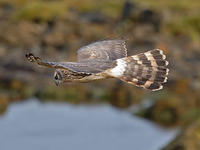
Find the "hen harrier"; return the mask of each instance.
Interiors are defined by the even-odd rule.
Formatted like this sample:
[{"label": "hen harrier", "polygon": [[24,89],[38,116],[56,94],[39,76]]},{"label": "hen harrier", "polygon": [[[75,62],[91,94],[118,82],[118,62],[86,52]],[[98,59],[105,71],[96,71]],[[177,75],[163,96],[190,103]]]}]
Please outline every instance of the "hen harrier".
[{"label": "hen harrier", "polygon": [[127,50],[125,44],[125,40],[121,39],[108,39],[106,40],[102,40],[95,42],[83,47],[78,50],[78,55],[77,62],[53,62],[42,60],[41,58],[37,57],[30,53],[26,54],[26,58],[31,62],[38,63],[36,64],[52,68],[56,68],[54,75],[54,79],[57,86],[60,82],[87,82],[100,79],[109,78],[117,78],[128,83],[147,89],[154,91],[162,89],[162,83],[166,82],[169,69],[166,66],[168,65],[168,61],[165,61],[166,57],[161,50],[157,49],[131,56],[127,56]]}]

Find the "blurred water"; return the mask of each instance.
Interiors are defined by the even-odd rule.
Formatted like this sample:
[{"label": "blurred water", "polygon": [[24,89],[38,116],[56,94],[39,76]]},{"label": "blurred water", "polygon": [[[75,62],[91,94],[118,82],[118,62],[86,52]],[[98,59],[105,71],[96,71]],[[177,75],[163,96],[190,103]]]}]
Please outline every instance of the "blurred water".
[{"label": "blurred water", "polygon": [[132,149],[141,150],[158,150],[164,146],[177,135],[178,131],[177,129],[172,129],[168,130],[160,128],[153,123],[137,117],[133,116],[127,112],[117,110],[113,107],[104,105],[98,106],[74,106],[62,103],[48,103],[42,104],[35,99],[31,99],[25,102],[13,104],[10,106],[6,114],[2,117],[0,117],[0,150],[51,150],[94,150],[134,150]]}]

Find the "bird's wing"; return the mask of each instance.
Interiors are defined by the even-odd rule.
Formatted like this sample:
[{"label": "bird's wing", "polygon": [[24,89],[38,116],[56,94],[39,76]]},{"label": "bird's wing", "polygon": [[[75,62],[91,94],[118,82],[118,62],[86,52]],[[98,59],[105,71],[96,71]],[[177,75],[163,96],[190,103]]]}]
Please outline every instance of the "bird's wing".
[{"label": "bird's wing", "polygon": [[58,62],[52,62],[43,60],[39,57],[37,57],[31,53],[25,55],[28,61],[35,63],[37,63],[39,65],[48,67],[53,68],[67,69],[60,63]]},{"label": "bird's wing", "polygon": [[119,58],[122,58],[127,56],[127,50],[125,44],[125,40],[123,39],[117,38],[119,39],[110,39],[102,40],[95,42],[83,47],[78,50],[78,56],[77,60],[78,62],[89,61],[100,61],[111,60],[115,60]]},{"label": "bird's wing", "polygon": [[92,62],[88,61],[80,62],[53,62],[42,60],[41,58],[37,57],[30,53],[31,54],[26,54],[26,56],[27,60],[31,62],[36,63],[39,65],[48,67],[52,68],[67,69],[74,72],[83,73],[85,74],[98,73],[102,72],[109,68],[111,68],[116,65],[116,61],[96,61]]}]

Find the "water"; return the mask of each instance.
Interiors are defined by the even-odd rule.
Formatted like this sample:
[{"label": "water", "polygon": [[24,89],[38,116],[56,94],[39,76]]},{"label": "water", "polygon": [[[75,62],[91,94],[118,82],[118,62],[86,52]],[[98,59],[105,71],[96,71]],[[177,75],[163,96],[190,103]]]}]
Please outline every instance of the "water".
[{"label": "water", "polygon": [[172,129],[168,130],[157,126],[153,123],[148,121],[131,115],[130,113],[118,110],[110,106],[105,105],[97,106],[73,106],[69,104],[59,103],[47,103],[43,104],[34,99],[21,103],[11,104],[6,114],[2,117],[0,117],[0,149],[3,150],[66,150],[131,150],[158,150],[164,146],[169,142],[177,135],[178,131],[177,129]]}]

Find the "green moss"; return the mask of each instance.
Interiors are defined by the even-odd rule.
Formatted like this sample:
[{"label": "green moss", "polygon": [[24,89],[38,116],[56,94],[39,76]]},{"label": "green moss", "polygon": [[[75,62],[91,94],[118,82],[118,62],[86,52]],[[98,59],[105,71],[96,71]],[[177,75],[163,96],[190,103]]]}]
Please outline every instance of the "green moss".
[{"label": "green moss", "polygon": [[159,10],[163,10],[163,11],[167,9],[170,10],[183,13],[183,12],[190,11],[195,11],[195,7],[196,9],[200,7],[200,2],[195,0],[181,0],[171,1],[155,0],[130,0],[134,3],[136,2],[141,4],[142,5]]},{"label": "green moss", "polygon": [[189,122],[187,123],[192,122],[198,118],[199,118],[200,114],[200,108],[189,108],[189,109],[185,111],[183,115],[183,120],[184,118],[185,122]]},{"label": "green moss", "polygon": [[166,28],[171,34],[176,36],[183,35],[189,35],[189,37],[193,40],[199,40],[200,38],[200,15],[196,15],[194,16],[190,16],[182,17],[177,20],[174,20],[167,25]]},{"label": "green moss", "polygon": [[116,19],[120,17],[122,10],[124,4],[123,1],[117,0],[113,0],[115,1],[107,1],[103,3],[100,3],[99,8],[105,15],[111,18],[115,18]]},{"label": "green moss", "polygon": [[47,88],[43,90],[38,94],[38,97],[44,101],[65,101],[73,103],[78,103],[84,101],[85,97],[85,93],[81,91],[80,91],[77,93],[78,90],[75,88],[57,88],[59,89],[51,88]]},{"label": "green moss", "polygon": [[74,10],[74,8],[83,13],[86,12],[91,11],[95,11],[98,7],[98,1],[88,0],[81,1],[77,0],[73,0],[75,1],[67,2],[65,3],[70,7],[68,8],[73,8]]},{"label": "green moss", "polygon": [[146,109],[142,109],[135,113],[135,115],[146,118],[152,120],[153,120],[161,124],[166,126],[170,125],[174,125],[177,121],[177,119],[179,119],[177,115],[176,109],[175,108],[167,107],[162,109],[158,111],[155,111],[154,105],[153,107],[151,107]]},{"label": "green moss", "polygon": [[53,2],[48,2],[38,1],[34,1],[29,3],[17,11],[17,13],[13,16],[18,19],[31,20],[38,19],[42,21],[47,21],[53,19],[51,18],[60,17],[64,17],[66,14],[67,13],[65,5],[61,4],[63,3]]},{"label": "green moss", "polygon": [[24,86],[25,87],[21,90],[21,94],[25,97],[32,97],[35,93],[36,92],[36,88],[32,86],[28,85]]},{"label": "green moss", "polygon": [[173,124],[176,120],[176,115],[174,110],[172,109],[166,109],[162,110],[159,114],[154,114],[154,119],[158,121],[158,122],[162,122],[163,124],[168,125]]}]

